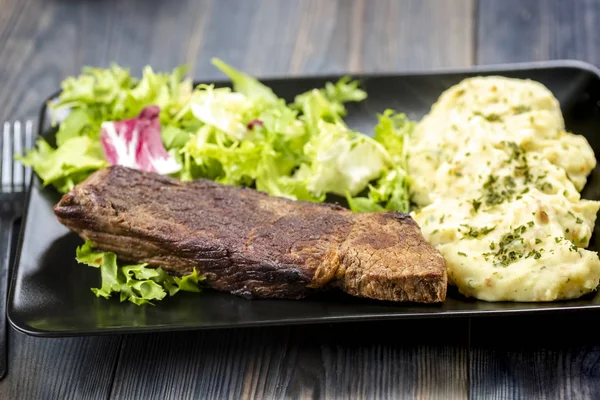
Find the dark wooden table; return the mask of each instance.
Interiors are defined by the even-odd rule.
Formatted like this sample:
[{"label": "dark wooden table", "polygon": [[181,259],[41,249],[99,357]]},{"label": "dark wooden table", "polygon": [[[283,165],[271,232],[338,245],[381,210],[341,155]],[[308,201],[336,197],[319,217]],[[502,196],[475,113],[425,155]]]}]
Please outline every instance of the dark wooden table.
[{"label": "dark wooden table", "polygon": [[[61,79],[79,71],[82,65],[105,66],[114,61],[138,72],[148,63],[158,70],[167,70],[180,63],[190,63],[195,78],[211,79],[220,76],[208,61],[215,55],[257,76],[394,71],[574,57],[600,65],[600,2],[596,0],[281,0],[177,0],[0,0],[0,121],[35,118],[41,101],[56,89]],[[57,339],[38,339],[10,331],[10,372],[0,384],[0,399],[79,399],[282,398],[469,398],[600,398],[600,315],[579,314],[570,316],[437,320],[291,327]]]}]

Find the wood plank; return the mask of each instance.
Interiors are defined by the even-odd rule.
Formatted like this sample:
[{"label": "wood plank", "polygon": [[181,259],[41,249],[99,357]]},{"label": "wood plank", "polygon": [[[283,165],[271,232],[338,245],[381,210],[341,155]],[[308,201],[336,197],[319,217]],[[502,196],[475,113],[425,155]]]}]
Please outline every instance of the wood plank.
[{"label": "wood plank", "polygon": [[446,321],[405,321],[401,322],[322,325],[174,333],[126,337],[114,385],[113,398],[175,399],[194,398],[360,398],[370,397],[399,398],[411,397],[452,399],[465,397],[467,384],[467,320],[462,320]]},{"label": "wood plank", "polygon": [[[470,371],[471,383],[470,392],[474,398],[502,399],[507,398],[600,398],[598,361],[600,357],[595,316],[566,316],[537,318],[510,318],[473,320],[471,335],[471,359]],[[600,36],[597,28],[600,22],[600,3],[593,0],[575,0],[571,1],[551,0],[480,0],[477,45],[479,63],[496,63],[571,58],[600,64]]]},{"label": "wood plank", "polygon": [[[370,3],[365,0],[293,0],[284,2],[273,0],[211,0],[166,2],[158,0],[105,1],[83,0],[78,2],[18,0],[0,0],[0,82],[0,120],[36,118],[41,100],[56,90],[61,78],[77,73],[83,65],[106,66],[113,62],[130,67],[137,76],[146,63],[158,70],[167,70],[183,62],[192,65],[192,75],[206,80],[222,77],[210,64],[210,58],[216,56],[256,76],[321,73],[395,71],[409,69],[467,65],[473,62],[472,14],[474,0],[382,0]],[[240,397],[300,396],[347,397],[369,396],[465,398],[467,387],[467,322],[408,322],[402,323],[255,329],[131,336],[124,343],[112,397],[121,398]],[[119,338],[34,339],[11,331],[10,372],[0,386],[0,398],[66,398],[105,397]]]},{"label": "wood plank", "polygon": [[33,338],[11,330],[9,334],[9,368],[7,376],[0,383],[0,398],[16,400],[21,399],[106,399],[110,393],[116,361],[119,354],[121,337],[97,337],[57,339]]},{"label": "wood plank", "polygon": [[[77,35],[71,23],[71,19],[81,6],[74,3],[71,9],[68,4],[59,2],[38,2],[14,0],[0,0],[0,58],[2,62],[0,66],[0,102],[4,105],[0,109],[0,120],[35,119],[42,102],[47,95],[56,90],[61,78],[78,70],[79,66],[72,54]],[[8,374],[0,383],[0,399],[106,399],[110,391],[122,337],[103,337],[52,339],[33,338],[10,329],[9,334],[9,359]]]},{"label": "wood plank", "polygon": [[354,0],[352,1],[306,2],[300,13],[301,22],[290,72],[301,73],[378,72],[467,65],[472,63],[472,19],[473,1],[467,0],[431,1],[407,0],[399,1],[389,0],[373,2]]},{"label": "wood plank", "polygon": [[494,63],[532,61],[569,58],[600,64],[600,35],[597,30],[600,23],[600,3],[596,0],[574,0],[570,1],[558,0],[481,0],[479,4],[478,33],[477,48],[478,52],[477,59],[478,63]]},{"label": "wood plank", "polygon": [[189,55],[195,57],[203,38],[203,30],[210,15],[206,13],[210,8],[213,0],[170,2],[155,0],[118,2],[93,0],[74,2],[51,1],[39,3],[28,0],[0,0],[2,15],[8,21],[0,30],[0,79],[3,83],[0,93],[0,102],[4,105],[0,110],[0,120],[32,118],[37,117],[41,103],[45,98],[58,89],[61,80],[67,76],[78,73],[84,65],[104,67],[114,62],[131,68],[132,72],[139,76],[144,65],[150,64],[157,70],[169,70],[173,67],[186,62]]},{"label": "wood plank", "polygon": [[213,0],[166,2],[158,0],[56,2],[52,1],[38,3],[31,0],[0,0],[3,9],[0,30],[0,76],[3,86],[0,90],[0,120],[36,117],[41,100],[56,90],[62,78],[77,73],[83,65],[106,66],[113,62],[130,67],[137,76],[145,64],[150,64],[157,70],[168,70],[184,62],[192,66],[192,76],[205,79],[214,79],[222,75],[210,64],[211,57],[218,57],[257,76],[365,71],[369,72],[465,65],[472,63],[472,20],[473,0],[449,0],[442,3],[434,0],[384,0],[366,6],[364,0],[341,1],[295,0],[284,2],[273,0],[237,1],[233,0],[219,1]]},{"label": "wood plank", "polygon": [[512,398],[560,399],[572,398],[583,399],[600,399],[600,347],[598,343],[598,325],[597,315],[591,313],[579,315],[484,319],[472,321],[471,342],[471,393],[474,398],[499,399]]},{"label": "wood plank", "polygon": [[[114,374],[122,340],[121,336],[58,339],[32,338],[9,328],[8,337],[8,373],[0,383],[0,399],[90,399],[107,399],[111,390]],[[17,244],[19,224],[13,233],[13,243]],[[14,248],[11,257],[15,253]]]},{"label": "wood plank", "polygon": [[[327,398],[380,396],[384,397],[463,398],[467,396],[467,321],[422,323],[411,321],[402,325],[369,323],[364,325],[249,329],[126,337],[114,387],[112,398],[221,398],[322,397]],[[206,26],[193,28],[203,33],[186,54],[186,61],[194,65],[195,76],[211,80],[220,76],[209,63],[210,57],[217,56],[249,73],[259,76],[298,74],[395,70],[465,65],[472,63],[472,1],[379,1],[373,4],[362,1],[292,1],[284,3],[266,0],[235,8],[228,1],[212,3]]]}]

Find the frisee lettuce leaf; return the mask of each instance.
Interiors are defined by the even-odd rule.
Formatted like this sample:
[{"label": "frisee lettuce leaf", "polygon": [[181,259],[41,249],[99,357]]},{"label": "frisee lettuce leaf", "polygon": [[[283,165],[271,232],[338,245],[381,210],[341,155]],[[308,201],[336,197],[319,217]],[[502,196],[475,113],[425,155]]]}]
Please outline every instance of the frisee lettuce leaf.
[{"label": "frisee lettuce leaf", "polygon": [[221,60],[214,57],[211,62],[232,80],[234,91],[242,94],[251,100],[261,100],[270,103],[275,103],[279,101],[279,98],[273,93],[272,89],[264,85],[254,78],[228,65]]},{"label": "frisee lettuce leaf", "polygon": [[347,192],[346,197],[347,202],[350,209],[355,212],[381,212],[386,211],[384,208],[370,198],[366,197],[353,197]]},{"label": "frisee lettuce leaf", "polygon": [[54,149],[43,139],[38,139],[36,150],[30,152],[24,157],[20,156],[16,157],[25,165],[32,166],[45,185],[53,185],[61,192],[66,192],[72,189],[74,185],[83,181],[93,172],[109,165],[104,158],[100,141],[87,136],[75,136],[65,140],[58,148]]},{"label": "frisee lettuce leaf", "polygon": [[78,262],[95,268],[99,268],[101,277],[101,287],[91,289],[96,296],[108,299],[114,294],[118,294],[121,302],[129,301],[137,305],[149,304],[154,305],[153,301],[160,301],[168,295],[173,296],[180,291],[200,292],[200,284],[205,278],[194,269],[193,273],[182,277],[171,276],[160,268],[151,268],[146,264],[126,265],[118,266],[116,254],[111,252],[102,252],[94,250],[92,241],[87,241],[76,249],[76,258]]},{"label": "frisee lettuce leaf", "polygon": [[336,124],[319,120],[317,130],[319,134],[313,135],[303,149],[309,161],[300,166],[294,177],[299,180],[303,181],[308,190],[318,196],[327,193],[331,193],[344,196],[347,191],[354,196],[364,189],[370,181],[379,177],[391,164],[391,159],[385,148],[368,136],[351,131],[342,124]]},{"label": "frisee lettuce leaf", "polygon": [[382,173],[375,183],[367,185],[369,189],[367,197],[352,198],[348,192],[346,196],[350,209],[356,212],[383,211],[393,211],[408,212],[410,208],[409,186],[410,182],[407,172],[407,143],[414,127],[415,123],[407,118],[405,114],[397,113],[389,109],[378,115],[378,123],[375,127],[375,141],[379,143],[385,148],[392,160],[393,167]]},{"label": "frisee lettuce leaf", "polygon": [[82,109],[74,109],[69,114],[61,123],[56,134],[56,145],[59,147],[66,143],[71,138],[82,136],[91,136],[90,133],[96,133],[88,131],[94,129],[94,123],[88,113]]},{"label": "frisee lettuce leaf", "polygon": [[399,166],[406,170],[407,164],[408,141],[416,123],[408,119],[404,113],[397,113],[390,109],[386,109],[383,113],[378,115],[378,124],[374,127],[375,136],[375,140],[383,145],[388,151]]},{"label": "frisee lettuce leaf", "polygon": [[346,109],[343,103],[352,102],[359,102],[367,98],[367,93],[358,87],[359,82],[351,79],[347,76],[342,78],[336,83],[327,82],[325,88],[321,89],[314,89],[296,96],[293,105],[297,109],[301,110],[309,124],[316,129],[319,120],[323,120],[334,123],[343,123],[342,117],[346,115]]},{"label": "frisee lettuce leaf", "polygon": [[141,80],[131,76],[129,69],[113,65],[108,69],[85,67],[79,76],[66,78],[61,85],[62,90],[59,95],[57,102],[49,104],[51,110],[55,111],[62,108],[79,109],[83,110],[89,115],[90,119],[98,125],[105,121],[116,121],[136,117],[142,109],[149,105],[156,105],[160,107],[163,114],[161,120],[169,120],[188,100],[192,90],[191,81],[183,79],[188,66],[181,66],[176,68],[170,73],[155,73],[149,65],[143,69]]}]

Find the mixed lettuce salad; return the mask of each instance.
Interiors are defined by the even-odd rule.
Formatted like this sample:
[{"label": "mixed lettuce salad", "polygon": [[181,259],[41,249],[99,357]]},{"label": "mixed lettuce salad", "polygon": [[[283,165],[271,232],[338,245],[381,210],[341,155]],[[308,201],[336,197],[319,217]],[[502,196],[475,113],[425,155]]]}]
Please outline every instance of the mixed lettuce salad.
[{"label": "mixed lettuce salad", "polygon": [[[67,109],[68,115],[59,122],[55,144],[39,138],[36,148],[23,157],[22,162],[32,167],[45,185],[51,185],[64,194],[95,171],[113,163],[169,175],[184,181],[206,178],[225,184],[249,186],[272,195],[297,200],[323,202],[330,196],[343,196],[352,210],[358,212],[393,210],[407,212],[409,208],[408,179],[406,172],[405,142],[414,125],[405,115],[382,109],[372,136],[351,130],[344,121],[347,102],[360,102],[367,97],[358,82],[347,77],[299,95],[290,103],[279,97],[268,86],[215,58],[212,63],[231,79],[232,88],[203,84],[194,87],[183,65],[168,73],[155,73],[149,66],[144,69],[141,79],[134,78],[127,69],[114,65],[107,69],[85,68],[79,76],[65,79],[57,102],[49,105],[56,118]],[[169,277],[164,271],[140,265],[118,267],[113,253],[93,253],[89,242],[78,250],[78,261],[101,268],[102,287],[93,291],[99,296],[106,297],[118,291],[122,300],[129,300],[137,304],[162,299],[166,294],[188,289],[201,280],[197,274],[182,278]]]}]

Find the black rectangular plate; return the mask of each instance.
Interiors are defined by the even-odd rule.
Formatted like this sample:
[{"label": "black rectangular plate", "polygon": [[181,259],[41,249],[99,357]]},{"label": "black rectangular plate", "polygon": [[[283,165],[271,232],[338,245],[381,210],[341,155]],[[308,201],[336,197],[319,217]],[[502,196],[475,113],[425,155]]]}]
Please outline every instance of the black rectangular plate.
[{"label": "black rectangular plate", "polygon": [[[95,298],[89,288],[99,286],[99,275],[96,269],[78,265],[74,259],[75,248],[83,242],[56,221],[51,207],[59,200],[59,194],[51,188],[43,188],[34,176],[18,248],[8,306],[9,320],[15,328],[30,335],[54,337],[79,335],[127,333],[235,327],[434,317],[483,316],[506,314],[592,310],[600,308],[600,294],[593,294],[577,300],[552,303],[490,303],[466,299],[450,288],[446,302],[436,305],[398,304],[360,299],[341,294],[324,294],[301,300],[248,300],[229,294],[207,290],[201,294],[185,293],[165,300],[154,306],[136,306],[130,303],[120,303],[116,297],[109,300]],[[400,75],[381,75],[357,76],[368,93],[367,101],[350,105],[347,120],[351,127],[366,133],[372,131],[377,114],[389,108],[405,112],[413,119],[423,117],[442,92],[466,77],[494,74],[519,78],[529,78],[545,83],[560,101],[568,129],[587,137],[596,153],[600,155],[600,71],[591,65],[574,61],[551,62],[482,67],[461,70],[407,73]],[[340,77],[336,76],[262,79],[280,95],[290,101],[297,94]],[[584,198],[600,200],[600,176],[597,168],[592,173],[583,194]],[[40,133],[52,139],[47,110],[43,107],[40,122]],[[590,248],[597,250],[594,239]]]}]

